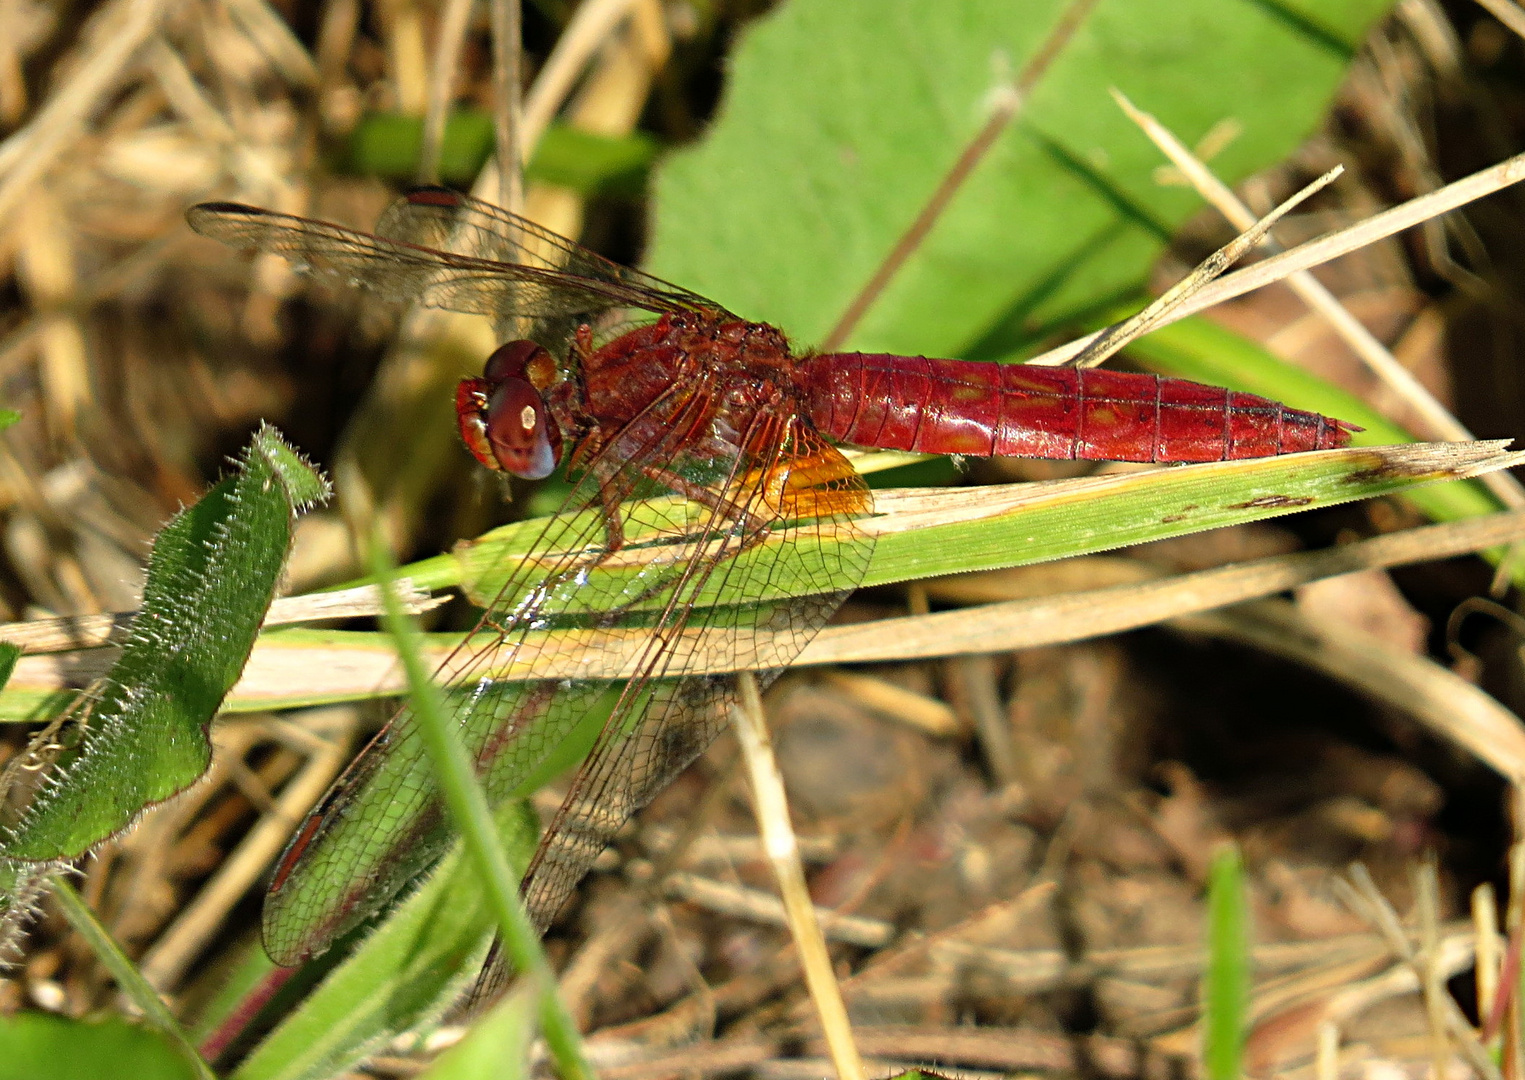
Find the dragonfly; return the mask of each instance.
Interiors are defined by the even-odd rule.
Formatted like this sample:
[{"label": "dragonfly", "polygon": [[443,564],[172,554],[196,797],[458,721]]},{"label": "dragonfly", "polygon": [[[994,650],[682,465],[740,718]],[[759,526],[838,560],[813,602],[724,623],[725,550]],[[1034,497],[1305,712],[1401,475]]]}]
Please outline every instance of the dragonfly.
[{"label": "dragonfly", "polygon": [[[566,468],[570,490],[557,513],[538,522],[474,631],[436,673],[488,797],[497,802],[529,792],[575,732],[598,732],[523,877],[522,897],[533,923],[544,933],[614,834],[714,740],[737,699],[737,672],[752,671],[764,686],[796,657],[862,579],[872,553],[873,497],[841,446],[946,454],[1157,462],[1207,462],[1346,446],[1354,426],[1252,395],[1156,375],[853,352],[796,352],[779,328],[738,317],[705,297],[614,262],[494,205],[440,187],[408,192],[382,215],[374,234],[231,202],[203,203],[187,211],[192,229],[237,248],[281,255],[309,271],[391,300],[489,316],[504,342],[455,393],[460,436],[486,469],[534,481]],[[422,744],[406,705],[350,765],[297,831],[273,873],[262,913],[263,942],[274,961],[289,966],[315,955],[387,905],[446,851],[454,838]],[[505,657],[523,673],[551,655],[558,635],[576,637],[579,668],[550,677],[503,676]]]}]

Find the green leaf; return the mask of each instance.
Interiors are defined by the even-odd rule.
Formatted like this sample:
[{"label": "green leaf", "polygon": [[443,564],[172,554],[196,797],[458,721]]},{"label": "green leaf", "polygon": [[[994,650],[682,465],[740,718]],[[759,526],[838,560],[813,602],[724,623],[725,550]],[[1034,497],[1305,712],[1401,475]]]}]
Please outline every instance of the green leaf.
[{"label": "green leaf", "polygon": [[[393,911],[255,1050],[234,1073],[235,1080],[312,1080],[329,1077],[360,1060],[373,1048],[401,1033],[414,1031],[438,1018],[474,975],[496,923],[479,876],[457,846],[433,874]],[[499,836],[515,869],[522,874],[538,840],[538,824],[529,803],[513,799],[495,812]]]},{"label": "green leaf", "polygon": [[1247,905],[1241,860],[1237,849],[1228,846],[1215,854],[1210,871],[1207,918],[1208,958],[1203,980],[1203,1058],[1208,1080],[1240,1080],[1243,1043],[1247,1031],[1251,980]]},{"label": "green leaf", "polygon": [[[642,189],[657,148],[651,137],[638,133],[623,137],[604,136],[555,123],[547,129],[526,168],[526,179],[556,184],[586,195],[599,194],[638,195]],[[423,118],[388,112],[366,113],[352,134],[342,164],[350,172],[407,182],[417,177],[423,137]],[[442,182],[468,186],[491,155],[496,141],[492,115],[484,110],[464,109],[452,113],[446,123],[439,167]]]},{"label": "green leaf", "polygon": [[47,1013],[23,1012],[0,1018],[0,1080],[191,1080],[197,1074],[162,1035],[114,1016],[93,1023]]},{"label": "green leaf", "polygon": [[65,878],[59,874],[52,881],[54,899],[72,927],[89,945],[97,958],[116,981],[119,989],[171,1043],[177,1046],[199,1080],[215,1080],[213,1073],[186,1036],[180,1025],[156,991],[127,956],[119,944]]},{"label": "green leaf", "polygon": [[[373,112],[365,114],[352,132],[341,166],[349,172],[411,182],[417,175],[422,146],[424,121],[423,117],[389,112]],[[439,164],[440,179],[447,184],[468,184],[492,154],[494,143],[493,119],[489,112],[476,109],[463,109],[450,114],[446,121]]]},{"label": "green leaf", "polygon": [[280,576],[297,511],[327,494],[326,484],[270,427],[260,429],[240,462],[238,473],[216,486],[199,503],[177,515],[155,540],[141,608],[118,660],[97,692],[76,714],[75,736],[32,799],[5,831],[0,856],[36,862],[76,858],[127,826],[144,808],[185,789],[203,774],[211,757],[206,728],[243,668]]},{"label": "green leaf", "polygon": [[423,1080],[481,1080],[487,1076],[498,1080],[521,1080],[530,1076],[529,1052],[535,1033],[535,1000],[528,987],[521,985],[510,991],[498,1005],[476,1022],[460,1043],[441,1055],[425,1074]]},{"label": "green leaf", "polygon": [[622,137],[611,137],[588,132],[566,125],[553,125],[548,128],[526,170],[526,179],[556,184],[586,195],[599,194],[637,196],[644,189],[648,173],[656,155],[656,143],[650,137],[638,132]]},{"label": "green leaf", "polygon": [[2,690],[9,681],[22,654],[22,650],[17,646],[9,642],[0,642],[0,690]]},{"label": "green leaf", "polygon": [[0,431],[4,430],[20,420],[22,415],[19,411],[11,409],[0,409]]},{"label": "green leaf", "polygon": [[[1162,156],[1114,105],[1107,91],[1115,86],[1191,144],[1224,122],[1241,130],[1210,164],[1230,184],[1285,157],[1316,127],[1366,28],[1389,7],[1387,0],[1305,0],[1297,5],[1249,0],[1101,0],[851,340],[856,348],[983,359],[1009,355],[1089,310],[1139,288],[1166,240],[1202,203],[1189,189],[1155,183]],[[719,118],[698,147],[672,156],[657,173],[650,269],[751,318],[776,323],[800,342],[819,342],[892,248],[985,121],[990,92],[1024,68],[1070,0],[794,0],[751,27],[735,51]]]}]

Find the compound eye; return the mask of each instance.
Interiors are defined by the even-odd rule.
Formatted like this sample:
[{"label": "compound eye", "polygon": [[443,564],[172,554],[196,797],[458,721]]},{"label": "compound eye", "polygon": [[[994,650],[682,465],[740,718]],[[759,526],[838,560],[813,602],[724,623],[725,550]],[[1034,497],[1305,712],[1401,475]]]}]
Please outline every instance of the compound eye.
[{"label": "compound eye", "polygon": [[[498,467],[524,479],[543,479],[554,471],[561,455],[560,432],[551,421],[544,401],[535,387],[524,378],[501,378],[492,389],[483,420],[485,436]],[[471,447],[471,438],[468,434],[467,441]]]},{"label": "compound eye", "polygon": [[488,359],[484,367],[483,379],[493,385],[505,380],[516,378],[526,380],[538,391],[544,391],[554,382],[557,374],[555,364],[547,350],[535,342],[527,340],[517,340],[500,346]]}]

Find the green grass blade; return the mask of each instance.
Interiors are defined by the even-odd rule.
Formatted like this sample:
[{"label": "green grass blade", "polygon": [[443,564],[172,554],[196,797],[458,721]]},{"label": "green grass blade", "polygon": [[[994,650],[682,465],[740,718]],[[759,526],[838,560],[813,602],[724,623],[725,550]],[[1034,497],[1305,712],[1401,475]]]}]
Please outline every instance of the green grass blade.
[{"label": "green grass blade", "polygon": [[225,956],[219,963],[219,974],[223,979],[213,995],[202,1003],[188,1027],[190,1037],[200,1046],[231,1016],[244,998],[258,987],[276,967],[255,937],[242,944],[231,957]]},{"label": "green grass blade", "polygon": [[[877,516],[862,523],[877,536],[873,560],[862,585],[870,586],[976,570],[1004,568],[1099,551],[1371,497],[1516,463],[1498,444],[1476,443],[1352,449],[1152,470],[1049,483],[931,491],[880,491],[875,494]],[[542,523],[533,520],[496,530],[448,557],[460,562],[444,576],[479,603],[496,597],[508,571],[526,557]],[[818,561],[806,563],[802,552],[766,576],[775,596],[791,596],[828,577],[834,551],[828,538],[813,546]],[[594,573],[586,587],[591,601],[603,589],[625,588],[624,579],[641,572],[638,564]],[[780,553],[766,540],[741,558],[773,561]],[[642,531],[637,513],[627,529],[632,543],[652,543],[657,534]]]},{"label": "green grass blade", "polygon": [[[1502,444],[1430,444],[1430,452],[1412,447],[1356,449],[1243,461],[1174,467],[1098,478],[935,491],[880,490],[875,493],[879,537],[866,584],[880,584],[942,574],[1000,568],[1084,554],[1396,492],[1416,494],[1421,485],[1510,466],[1515,460],[1502,452]],[[493,596],[510,568],[526,556],[544,524],[538,517],[494,530],[450,553],[419,561],[401,569],[420,589],[463,588],[478,600]],[[1005,508],[998,513],[971,513],[969,502]],[[651,538],[632,522],[633,544]],[[1436,485],[1432,490],[1460,488],[1454,484]]]},{"label": "green grass blade", "polygon": [[529,986],[513,988],[491,1011],[476,1022],[460,1043],[444,1053],[424,1075],[422,1080],[481,1080],[487,1076],[498,1080],[525,1080],[530,1074],[529,1054],[533,1038],[537,1005]]},{"label": "green grass blade", "polygon": [[423,661],[416,631],[391,586],[392,569],[386,565],[383,544],[373,544],[372,574],[382,581],[387,628],[396,644],[408,680],[414,720],[434,766],[444,802],[463,839],[468,856],[483,880],[506,954],[516,971],[533,984],[539,999],[539,1014],[547,1043],[563,1080],[592,1080],[593,1074],[584,1056],[576,1027],[559,997],[555,979],[536,932],[519,898],[520,879],[497,840],[491,809],[469,757],[446,716],[440,688],[435,685]]},{"label": "green grass blade", "polygon": [[195,1068],[196,1075],[206,1080],[216,1080],[212,1071],[196,1050],[164,1003],[68,881],[60,876],[53,878],[53,896],[73,929],[85,939],[97,957],[112,975],[121,990],[143,1013],[149,1022],[172,1042]]},{"label": "green grass blade", "polygon": [[1250,990],[1250,969],[1248,916],[1242,865],[1237,848],[1227,847],[1215,854],[1209,876],[1207,927],[1208,958],[1202,986],[1203,1012],[1202,1020],[1204,1069],[1208,1080],[1239,1080],[1242,1075],[1242,1050],[1247,1031]]}]

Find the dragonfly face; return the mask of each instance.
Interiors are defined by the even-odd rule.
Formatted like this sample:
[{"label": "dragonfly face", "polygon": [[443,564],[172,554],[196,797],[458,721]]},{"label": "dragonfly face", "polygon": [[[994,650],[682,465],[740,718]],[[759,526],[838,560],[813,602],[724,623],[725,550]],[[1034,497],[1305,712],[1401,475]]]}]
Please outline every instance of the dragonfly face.
[{"label": "dragonfly face", "polygon": [[558,379],[555,365],[548,352],[534,341],[518,340],[502,346],[487,360],[482,378],[462,380],[457,388],[456,405],[461,437],[472,454],[483,466],[529,480],[543,479],[553,473],[561,457],[563,435],[544,395]]}]

